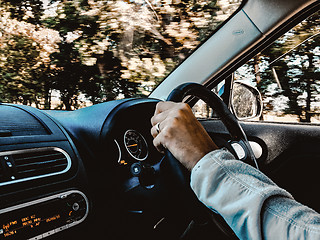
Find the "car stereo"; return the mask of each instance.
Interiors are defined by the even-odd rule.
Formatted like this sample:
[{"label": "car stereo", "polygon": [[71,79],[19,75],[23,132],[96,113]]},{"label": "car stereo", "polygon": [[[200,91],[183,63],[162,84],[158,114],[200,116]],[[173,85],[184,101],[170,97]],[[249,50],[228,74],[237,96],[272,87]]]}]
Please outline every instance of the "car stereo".
[{"label": "car stereo", "polygon": [[88,213],[89,205],[87,197],[81,192],[76,190],[65,192],[15,206],[0,210],[0,239],[13,239],[17,240],[24,239],[30,239],[34,240],[43,238],[51,235],[71,227],[80,223],[87,217]]}]

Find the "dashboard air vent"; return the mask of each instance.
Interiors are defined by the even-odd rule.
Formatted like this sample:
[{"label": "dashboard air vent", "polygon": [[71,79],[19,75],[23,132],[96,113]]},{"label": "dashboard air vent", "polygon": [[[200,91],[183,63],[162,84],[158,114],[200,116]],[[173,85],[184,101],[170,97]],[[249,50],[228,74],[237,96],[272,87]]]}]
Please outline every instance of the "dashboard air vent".
[{"label": "dashboard air vent", "polygon": [[0,153],[0,159],[1,163],[0,168],[0,186],[16,182],[18,182],[50,176],[63,173],[69,170],[71,165],[71,161],[69,156],[66,152],[61,149],[51,147],[53,148],[45,148],[22,150],[13,151]]}]

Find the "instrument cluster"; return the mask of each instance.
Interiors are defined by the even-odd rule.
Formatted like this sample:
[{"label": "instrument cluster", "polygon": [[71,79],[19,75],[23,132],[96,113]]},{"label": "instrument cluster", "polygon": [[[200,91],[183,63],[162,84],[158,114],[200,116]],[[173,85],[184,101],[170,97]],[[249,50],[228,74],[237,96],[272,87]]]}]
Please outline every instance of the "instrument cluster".
[{"label": "instrument cluster", "polygon": [[155,148],[152,144],[152,136],[132,128],[130,128],[123,131],[114,141],[117,146],[119,153],[118,163],[122,168],[122,173],[124,177],[124,183],[123,187],[125,191],[127,191],[139,185],[143,186],[147,188],[153,188],[156,173],[159,169],[162,157],[163,157]]},{"label": "instrument cluster", "polygon": [[114,141],[117,146],[119,152],[119,156],[118,161],[119,165],[130,165],[134,163],[139,163],[140,165],[153,164],[158,161],[159,157],[155,157],[154,155],[159,155],[155,149],[152,144],[152,137],[146,134],[132,128],[130,128],[123,131],[121,135],[117,137]]}]

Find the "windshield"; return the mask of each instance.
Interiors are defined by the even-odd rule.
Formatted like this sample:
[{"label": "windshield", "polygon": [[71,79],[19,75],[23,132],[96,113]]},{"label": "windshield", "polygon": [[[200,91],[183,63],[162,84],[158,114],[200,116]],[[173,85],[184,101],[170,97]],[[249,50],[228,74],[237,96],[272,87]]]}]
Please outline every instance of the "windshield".
[{"label": "windshield", "polygon": [[5,102],[31,105],[41,109],[62,109],[71,110],[110,100],[129,97],[146,96],[182,61],[224,21],[240,6],[240,0],[137,0],[121,1],[77,0],[73,1],[37,0],[21,1],[1,1],[0,6],[0,101]]}]

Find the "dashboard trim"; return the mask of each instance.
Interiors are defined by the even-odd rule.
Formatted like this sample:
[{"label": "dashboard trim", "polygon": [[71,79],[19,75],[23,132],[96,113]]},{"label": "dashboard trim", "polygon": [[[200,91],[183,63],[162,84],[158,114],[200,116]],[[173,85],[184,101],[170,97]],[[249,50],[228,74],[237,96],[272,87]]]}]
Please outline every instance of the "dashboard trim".
[{"label": "dashboard trim", "polygon": [[67,161],[67,165],[65,169],[64,170],[52,173],[45,174],[37,176],[23,178],[4,182],[0,183],[0,187],[2,186],[28,181],[51,176],[58,175],[68,172],[70,170],[72,163],[71,158],[67,152],[62,149],[58,147],[43,147],[39,148],[33,148],[27,149],[15,150],[0,152],[0,157],[10,155],[26,153],[40,152],[43,151],[52,150],[57,151],[61,153],[65,156]]}]

